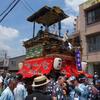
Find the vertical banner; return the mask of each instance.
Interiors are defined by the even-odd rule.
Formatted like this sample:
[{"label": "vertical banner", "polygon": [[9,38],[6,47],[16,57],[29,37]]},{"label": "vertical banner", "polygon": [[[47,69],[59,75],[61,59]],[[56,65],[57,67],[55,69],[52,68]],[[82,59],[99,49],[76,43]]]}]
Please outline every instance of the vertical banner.
[{"label": "vertical banner", "polygon": [[81,54],[79,49],[76,49],[75,54],[76,58],[76,62],[77,68],[79,71],[82,71],[81,60]]}]

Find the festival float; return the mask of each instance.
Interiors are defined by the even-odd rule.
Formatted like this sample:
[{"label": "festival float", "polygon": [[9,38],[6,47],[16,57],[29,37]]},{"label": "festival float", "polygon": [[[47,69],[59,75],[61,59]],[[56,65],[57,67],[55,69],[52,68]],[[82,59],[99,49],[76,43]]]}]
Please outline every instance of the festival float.
[{"label": "festival float", "polygon": [[[31,15],[31,16],[27,18],[28,21],[33,23],[33,37],[30,39],[24,42],[24,46],[26,49],[26,58],[24,62],[19,64],[19,69],[18,73],[20,73],[22,74],[24,78],[29,78],[34,76],[35,75],[45,74],[46,75],[50,74],[54,74],[55,77],[61,73],[65,74],[68,78],[69,77],[73,75],[77,76],[81,73],[83,73],[90,77],[91,75],[88,74],[82,71],[81,66],[80,59],[81,61],[80,52],[80,48],[74,45],[75,44],[71,45],[71,43],[68,38],[66,34],[65,33],[63,37],[61,31],[61,21],[66,18],[68,18],[68,15],[65,14],[63,10],[58,7],[55,6],[53,7],[44,6],[35,13]],[[58,32],[50,32],[50,27],[56,24],[58,23]],[[42,25],[40,30],[39,30],[36,35],[35,30],[35,23]],[[76,64],[77,60],[79,62]]]}]

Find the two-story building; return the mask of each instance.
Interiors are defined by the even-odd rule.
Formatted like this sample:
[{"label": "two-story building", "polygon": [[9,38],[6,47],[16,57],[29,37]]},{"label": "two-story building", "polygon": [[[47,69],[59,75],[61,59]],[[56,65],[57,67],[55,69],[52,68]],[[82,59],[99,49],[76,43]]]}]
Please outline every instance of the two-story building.
[{"label": "two-story building", "polygon": [[79,6],[80,12],[80,14],[78,18],[79,22],[79,31],[82,43],[81,46],[82,44],[82,61],[86,61],[88,64],[88,72],[92,74],[96,71],[100,76],[100,71],[99,73],[100,69],[100,0],[88,0],[88,1],[84,3]]},{"label": "two-story building", "polygon": [[2,72],[4,70],[8,70],[10,72],[16,72],[20,69],[18,69],[18,65],[19,63],[24,61],[25,59],[25,55],[20,55],[22,56],[13,57],[8,59],[4,59],[4,60],[0,62],[0,71]]},{"label": "two-story building", "polygon": [[9,63],[8,70],[11,72],[15,72],[19,70],[18,67],[18,65],[19,63],[24,61],[25,59],[25,55],[20,56],[14,57],[9,59]]}]

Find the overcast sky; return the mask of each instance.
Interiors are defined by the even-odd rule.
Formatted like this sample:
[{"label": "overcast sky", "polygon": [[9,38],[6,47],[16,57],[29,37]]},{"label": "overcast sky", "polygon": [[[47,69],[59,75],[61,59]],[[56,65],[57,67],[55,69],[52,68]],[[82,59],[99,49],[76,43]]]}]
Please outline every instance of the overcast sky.
[{"label": "overcast sky", "polygon": [[[7,50],[8,54],[8,56],[13,57],[25,54],[25,50],[23,46],[22,45],[22,41],[26,40],[32,37],[32,23],[31,23],[27,21],[26,22],[26,18],[39,9],[45,5],[47,5],[51,7],[54,6],[58,6],[63,9],[66,14],[70,16],[70,17],[66,19],[62,22],[62,26],[63,32],[67,30],[68,28],[70,32],[70,34],[73,30],[73,22],[75,17],[78,16],[79,12],[79,4],[83,3],[84,2],[88,0],[21,0],[19,3],[10,13],[0,24],[0,50]],[[0,0],[0,14],[1,14],[13,0]],[[36,30],[38,30],[38,26],[36,24]],[[30,5],[31,8],[30,9],[27,5]],[[3,16],[0,16],[0,20],[2,17]],[[65,33],[61,33],[63,34]],[[27,1],[27,4],[26,3]]]}]

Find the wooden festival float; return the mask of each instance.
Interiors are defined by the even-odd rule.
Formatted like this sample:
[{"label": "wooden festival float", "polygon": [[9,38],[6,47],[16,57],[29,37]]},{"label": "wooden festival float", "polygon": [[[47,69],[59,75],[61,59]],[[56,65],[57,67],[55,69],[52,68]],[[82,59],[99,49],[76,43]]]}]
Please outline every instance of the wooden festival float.
[{"label": "wooden festival float", "polygon": [[[46,74],[46,75],[52,73],[56,75],[56,73],[63,73],[67,75],[67,77],[71,77],[69,76],[73,75],[77,76],[79,74],[78,70],[76,66],[75,58],[75,54],[74,49],[70,49],[68,43],[69,45],[69,41],[68,39],[64,40],[65,37],[63,36],[61,36],[61,21],[66,18],[68,18],[68,15],[65,14],[63,10],[58,7],[55,6],[51,8],[52,7],[45,6],[43,7],[35,13],[31,15],[31,16],[27,18],[28,21],[33,23],[33,37],[30,39],[24,42],[24,46],[26,49],[26,58],[24,62],[20,64],[20,69],[18,73],[21,73],[24,77],[25,78],[29,78],[35,76],[33,75]],[[59,33],[55,34],[52,32],[50,32],[49,28],[53,25],[55,25],[55,23],[58,23],[58,32]],[[59,70],[54,67],[56,66],[57,68],[56,62],[54,65],[54,62],[56,58],[61,58],[62,62],[61,69]],[[35,23],[41,24],[42,26],[38,33],[36,35],[35,32]],[[75,46],[74,44],[73,46]]]}]

